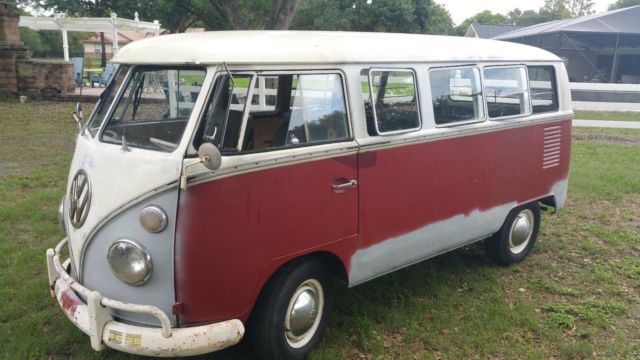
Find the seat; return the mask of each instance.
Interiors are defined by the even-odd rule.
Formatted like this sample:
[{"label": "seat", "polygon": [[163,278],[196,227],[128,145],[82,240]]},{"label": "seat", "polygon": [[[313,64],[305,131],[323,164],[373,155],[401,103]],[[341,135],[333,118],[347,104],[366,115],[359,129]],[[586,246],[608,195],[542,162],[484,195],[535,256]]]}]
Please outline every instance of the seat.
[{"label": "seat", "polygon": [[94,83],[100,84],[98,85],[106,86],[117,69],[117,65],[116,64],[108,63],[106,67],[103,72],[98,75],[90,75],[89,79],[92,85],[92,87]]},{"label": "seat", "polygon": [[84,61],[83,57],[73,57],[68,60],[73,64],[73,74],[76,85],[81,85],[82,81],[83,73],[83,67]]}]

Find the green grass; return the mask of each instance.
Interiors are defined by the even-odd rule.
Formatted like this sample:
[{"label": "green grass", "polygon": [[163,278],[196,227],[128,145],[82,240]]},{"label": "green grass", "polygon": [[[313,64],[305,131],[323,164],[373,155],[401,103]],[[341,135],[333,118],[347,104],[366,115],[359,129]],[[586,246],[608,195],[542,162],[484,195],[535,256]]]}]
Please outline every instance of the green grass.
[{"label": "green grass", "polygon": [[[326,336],[310,359],[434,359],[485,358],[570,359],[592,358],[637,359],[640,355],[640,130],[574,129],[569,199],[565,209],[556,215],[544,214],[539,241],[531,256],[521,264],[505,268],[495,266],[485,257],[481,244],[470,246],[388,275],[351,289],[339,289]],[[70,115],[74,103],[31,102],[24,104],[0,102],[0,247],[0,297],[4,302],[0,310],[0,359],[37,358],[95,358],[126,359],[132,356],[109,350],[97,354],[91,349],[88,338],[71,324],[48,294],[44,250],[54,245],[63,235],[56,222],[56,206],[62,193],[74,144],[75,125]],[[244,349],[235,348],[216,354],[213,358],[244,358]]]},{"label": "green grass", "polygon": [[620,121],[640,121],[640,112],[626,112],[604,111],[575,111],[574,119],[597,120]]}]

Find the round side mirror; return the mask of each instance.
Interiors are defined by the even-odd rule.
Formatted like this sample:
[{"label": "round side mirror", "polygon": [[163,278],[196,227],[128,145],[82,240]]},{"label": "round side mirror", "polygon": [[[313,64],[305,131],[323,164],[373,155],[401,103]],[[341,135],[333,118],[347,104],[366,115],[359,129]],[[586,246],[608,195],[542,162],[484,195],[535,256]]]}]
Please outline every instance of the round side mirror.
[{"label": "round side mirror", "polygon": [[218,148],[214,145],[210,143],[203,143],[198,150],[198,154],[201,161],[203,165],[207,168],[211,170],[215,170],[220,168],[222,159],[221,154]]}]

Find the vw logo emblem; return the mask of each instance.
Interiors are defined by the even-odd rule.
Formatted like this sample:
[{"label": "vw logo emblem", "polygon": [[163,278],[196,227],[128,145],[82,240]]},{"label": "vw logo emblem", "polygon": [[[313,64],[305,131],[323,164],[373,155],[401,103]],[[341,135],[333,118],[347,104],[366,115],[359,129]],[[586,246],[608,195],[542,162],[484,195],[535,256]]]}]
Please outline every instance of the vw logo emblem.
[{"label": "vw logo emblem", "polygon": [[90,208],[91,198],[91,188],[87,174],[84,170],[79,170],[75,175],[71,184],[69,196],[70,205],[69,208],[69,215],[71,223],[75,228],[80,228],[84,223]]}]

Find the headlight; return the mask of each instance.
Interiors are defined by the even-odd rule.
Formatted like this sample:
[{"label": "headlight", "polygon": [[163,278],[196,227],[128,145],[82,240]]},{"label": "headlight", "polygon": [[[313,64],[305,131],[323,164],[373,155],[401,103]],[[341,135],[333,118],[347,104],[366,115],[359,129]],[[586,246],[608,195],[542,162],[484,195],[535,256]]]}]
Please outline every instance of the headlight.
[{"label": "headlight", "polygon": [[167,216],[163,210],[158,206],[152,205],[144,208],[141,213],[139,219],[141,226],[146,230],[152,233],[157,233],[165,229],[167,222]]},{"label": "headlight", "polygon": [[65,196],[63,196],[60,201],[58,209],[58,221],[61,227],[65,233],[66,235],[66,228],[64,216],[64,210]]},{"label": "headlight", "polygon": [[108,251],[107,258],[112,271],[117,278],[130,285],[137,286],[144,284],[150,278],[153,267],[151,257],[146,249],[142,245],[135,241],[126,239],[121,239],[112,244]]}]

